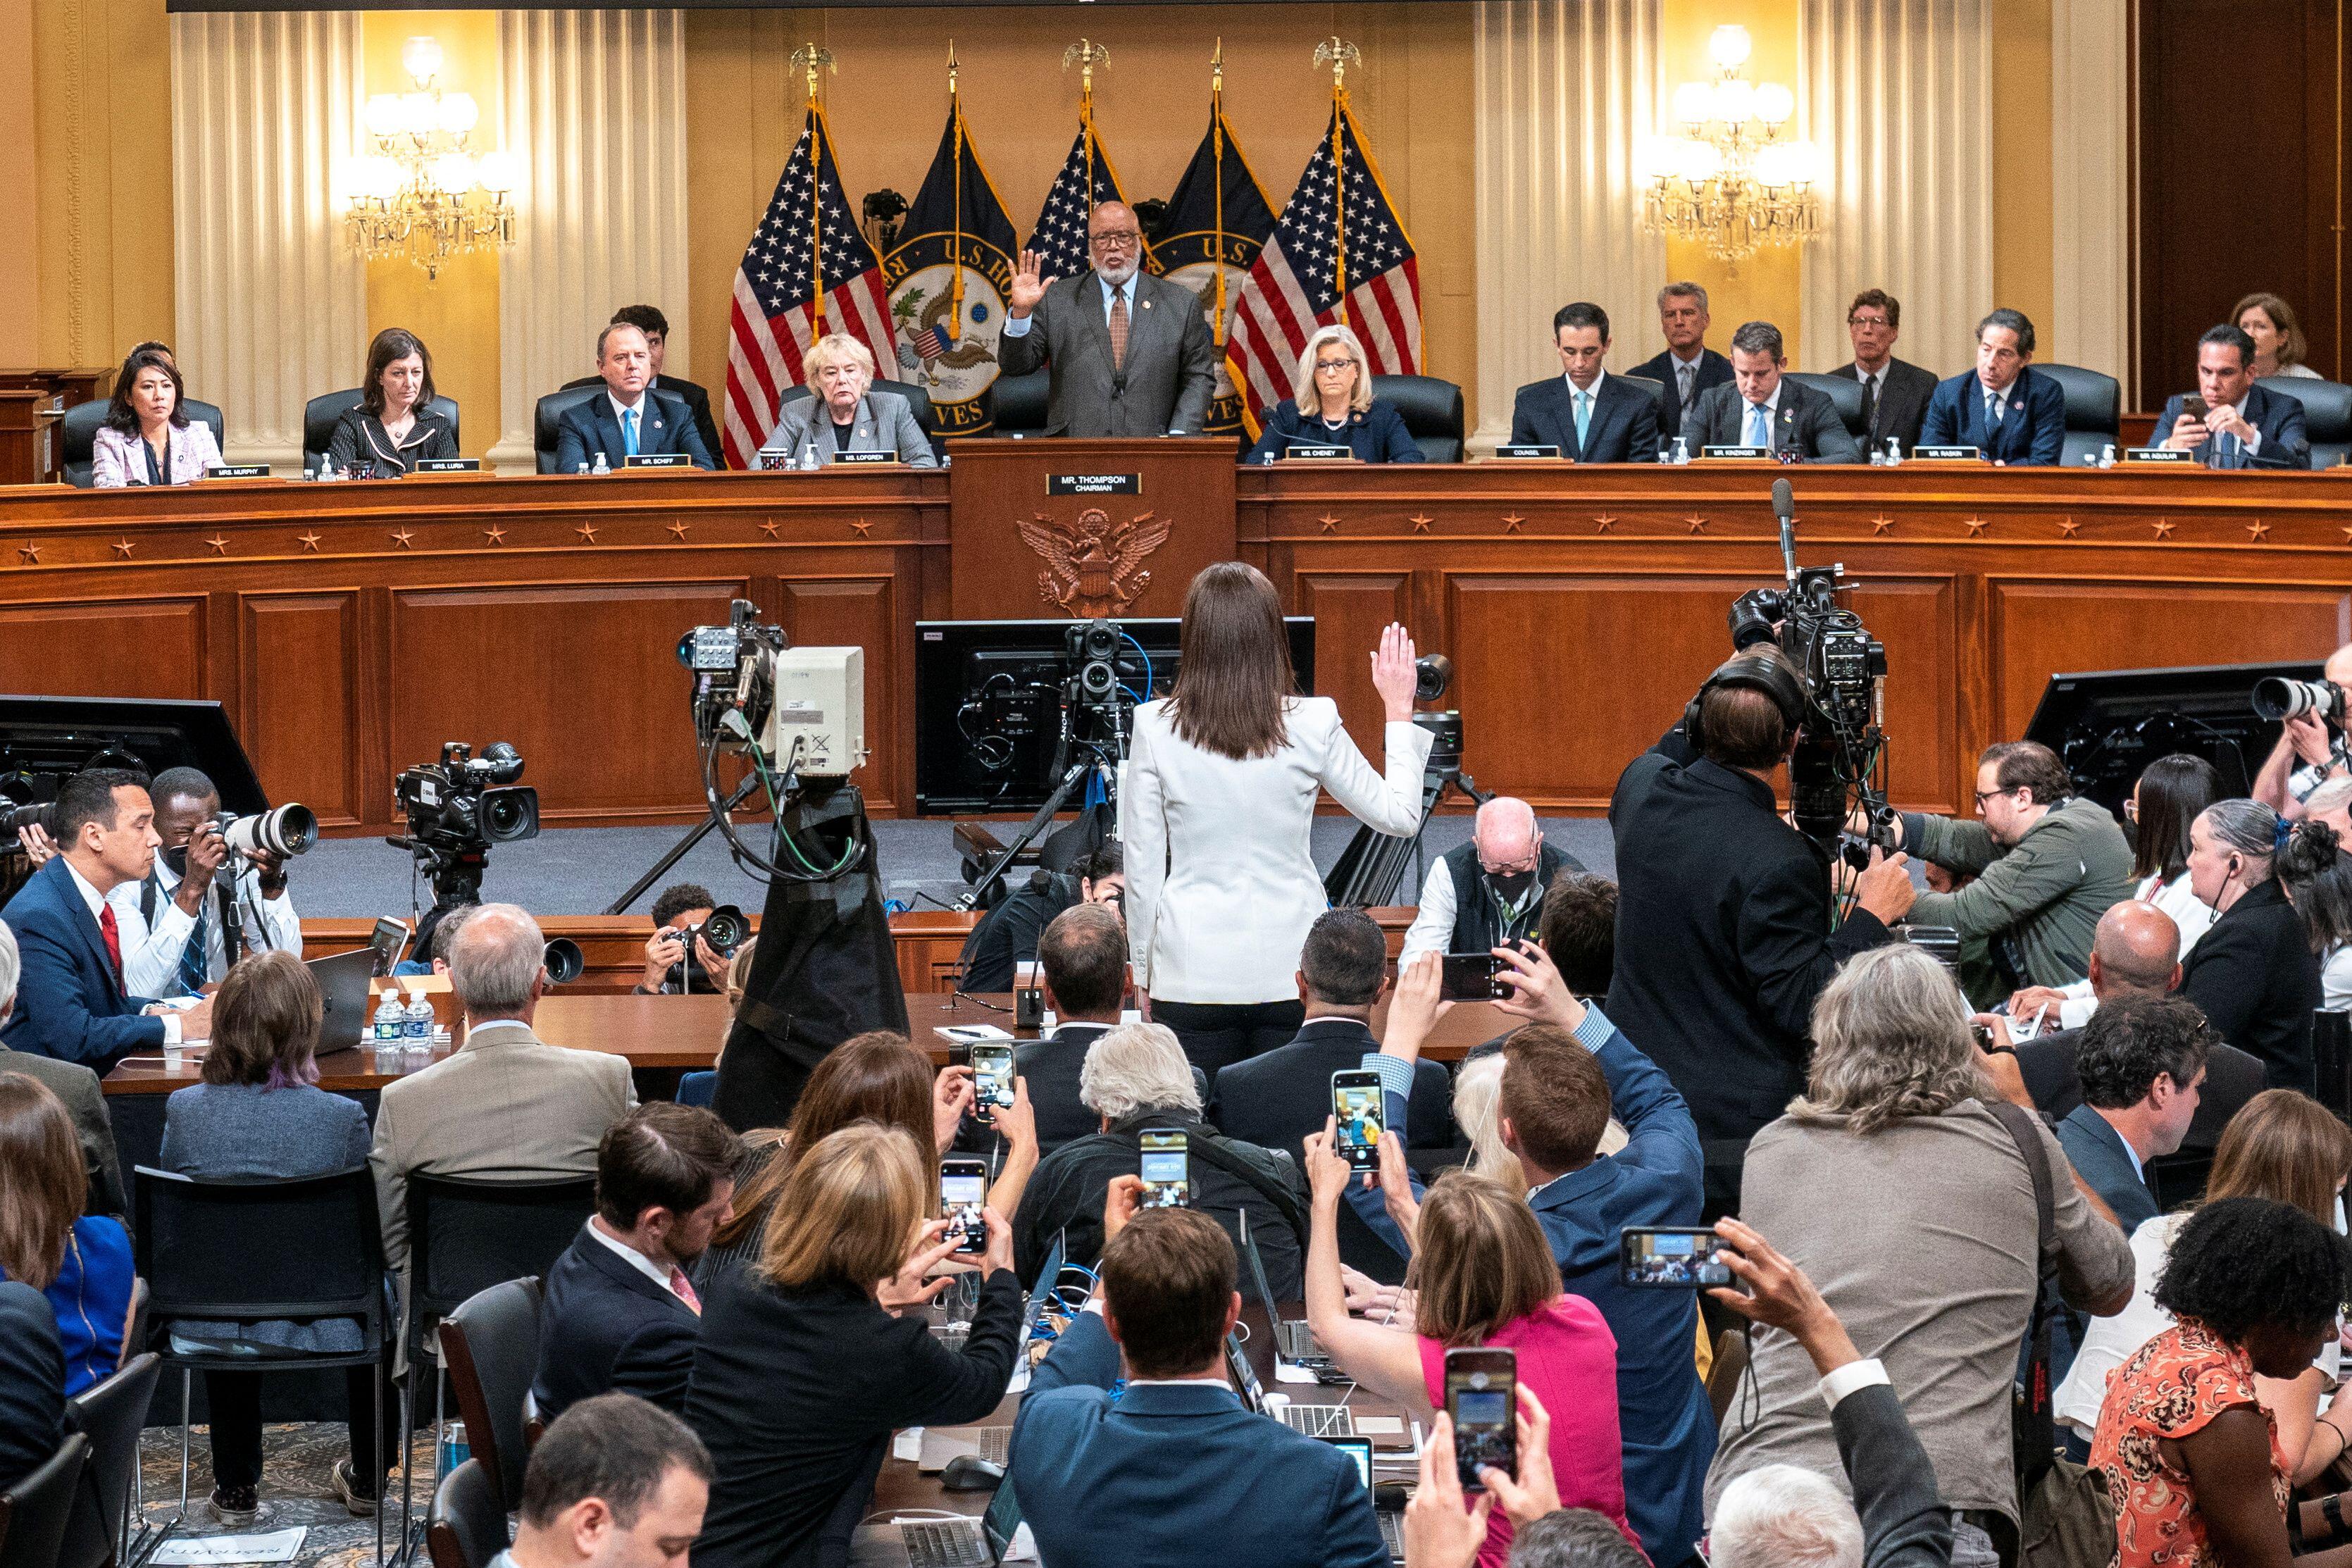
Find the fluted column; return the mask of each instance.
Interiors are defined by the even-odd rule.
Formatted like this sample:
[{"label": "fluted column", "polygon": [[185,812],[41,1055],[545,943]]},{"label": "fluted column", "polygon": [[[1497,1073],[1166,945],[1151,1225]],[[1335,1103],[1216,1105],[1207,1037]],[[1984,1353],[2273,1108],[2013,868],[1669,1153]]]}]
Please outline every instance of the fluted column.
[{"label": "fluted column", "polygon": [[620,305],[651,302],[669,319],[668,362],[682,367],[688,361],[688,247],[684,26],[678,12],[509,11],[499,17],[504,145],[528,158],[528,184],[520,197],[517,241],[499,268],[503,430],[491,457],[502,466],[529,468],[535,400],[570,380],[593,373],[595,336]]},{"label": "fluted column", "polygon": [[230,460],[299,464],[304,405],[310,397],[353,384],[366,346],[363,265],[345,247],[330,191],[335,161],[350,153],[359,132],[362,18],[353,12],[180,13],[171,16],[177,358],[192,396],[223,407]]},{"label": "fluted column", "polygon": [[2053,211],[2054,310],[2063,328],[2062,351],[2067,362],[2117,376],[2132,397],[2132,181],[2128,160],[2132,143],[2130,59],[2136,38],[2128,0],[2053,0]]}]

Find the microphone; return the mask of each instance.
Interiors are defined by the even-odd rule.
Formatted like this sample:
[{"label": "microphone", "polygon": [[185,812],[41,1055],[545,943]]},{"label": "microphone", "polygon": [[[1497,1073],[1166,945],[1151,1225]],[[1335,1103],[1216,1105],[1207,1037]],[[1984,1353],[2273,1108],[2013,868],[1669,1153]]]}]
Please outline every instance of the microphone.
[{"label": "microphone", "polygon": [[1774,480],[1772,488],[1772,507],[1779,522],[1780,543],[1788,582],[1792,590],[1799,577],[1794,551],[1795,513],[1792,487],[1790,480],[1784,478]]}]

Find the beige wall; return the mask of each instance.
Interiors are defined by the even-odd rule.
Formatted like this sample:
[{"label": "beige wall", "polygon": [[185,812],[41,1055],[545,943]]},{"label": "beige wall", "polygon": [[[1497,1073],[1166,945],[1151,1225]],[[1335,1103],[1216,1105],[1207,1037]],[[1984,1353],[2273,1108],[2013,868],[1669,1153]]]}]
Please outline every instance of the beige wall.
[{"label": "beige wall", "polygon": [[2037,358],[2065,362],[2067,350],[2064,323],[2055,320],[2053,236],[2049,216],[2053,209],[2053,0],[2000,0],[1992,9],[1992,91],[1996,110],[1992,143],[1994,205],[1993,251],[1994,305],[2021,310],[2036,324]]}]

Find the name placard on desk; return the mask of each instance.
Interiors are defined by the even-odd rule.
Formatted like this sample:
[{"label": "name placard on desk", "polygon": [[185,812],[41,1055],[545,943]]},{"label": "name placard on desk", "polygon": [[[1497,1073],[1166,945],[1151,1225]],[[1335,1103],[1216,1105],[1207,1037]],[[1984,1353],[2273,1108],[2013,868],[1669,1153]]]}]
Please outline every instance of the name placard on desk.
[{"label": "name placard on desk", "polygon": [[1140,475],[1133,473],[1094,474],[1074,473],[1053,473],[1048,476],[1048,496],[1083,495],[1140,495]]},{"label": "name placard on desk", "polygon": [[889,465],[898,463],[899,459],[896,448],[874,450],[836,450],[830,455],[829,463],[835,466]]},{"label": "name placard on desk", "polygon": [[422,458],[416,463],[413,471],[419,474],[446,474],[479,473],[482,468],[482,459],[461,458]]},{"label": "name placard on desk", "polygon": [[1914,446],[1910,455],[1911,460],[1941,461],[1981,460],[1982,453],[1980,447],[1970,445],[1927,446]]},{"label": "name placard on desk", "polygon": [[1560,459],[1562,456],[1561,448],[1555,445],[1523,444],[1519,445],[1498,445],[1494,455],[1498,458],[1538,459]]},{"label": "name placard on desk", "polygon": [[665,469],[689,468],[693,467],[692,457],[684,453],[640,454],[623,458],[622,468],[631,469]]},{"label": "name placard on desk", "polygon": [[272,466],[266,464],[209,464],[204,470],[207,478],[220,479],[258,479],[271,477]]},{"label": "name placard on desk", "polygon": [[2197,453],[2192,449],[2132,447],[2124,448],[2120,454],[2121,460],[2128,464],[2143,464],[2198,466]]},{"label": "name placard on desk", "polygon": [[1765,447],[1740,445],[1707,445],[1701,447],[1700,456],[1706,459],[1756,460],[1769,459],[1773,455],[1771,449]]},{"label": "name placard on desk", "polygon": [[1318,461],[1348,460],[1355,457],[1352,448],[1347,445],[1293,443],[1284,448],[1281,455],[1284,459]]}]

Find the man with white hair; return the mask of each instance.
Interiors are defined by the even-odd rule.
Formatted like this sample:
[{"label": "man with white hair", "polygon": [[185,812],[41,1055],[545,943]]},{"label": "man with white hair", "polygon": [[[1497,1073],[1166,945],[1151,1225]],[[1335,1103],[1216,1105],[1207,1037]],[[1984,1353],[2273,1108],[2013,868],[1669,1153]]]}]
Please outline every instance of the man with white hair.
[{"label": "man with white hair", "polygon": [[1186,1142],[1190,1207],[1209,1213],[1239,1246],[1242,1215],[1265,1264],[1271,1287],[1280,1300],[1299,1299],[1307,1232],[1305,1185],[1289,1154],[1225,1137],[1202,1120],[1202,1096],[1193,1070],[1173,1032],[1162,1025],[1136,1022],[1109,1030],[1089,1045],[1080,1073],[1080,1100],[1101,1119],[1101,1131],[1065,1144],[1045,1158],[1031,1177],[1013,1219],[1016,1271],[1029,1282],[1058,1240],[1068,1262],[1092,1267],[1104,1243],[1102,1218],[1105,1194],[1113,1177],[1139,1174],[1144,1131],[1181,1132]]},{"label": "man with white hair", "polygon": [[[70,1114],[83,1154],[89,1185],[87,1210],[94,1215],[121,1216],[128,1214],[110,1120],[97,1074],[83,1064],[15,1050],[0,1040],[0,1073],[17,1072],[36,1079],[54,1092]],[[0,1026],[5,1026],[14,1009],[21,961],[15,936],[5,922],[0,922]]]},{"label": "man with white hair", "polygon": [[1477,809],[1471,840],[1439,858],[1423,885],[1417,916],[1408,930],[1399,961],[1401,969],[1422,952],[1472,953],[1533,937],[1545,891],[1560,870],[1584,871],[1580,861],[1546,844],[1531,805],[1520,798],[1495,795]]}]

